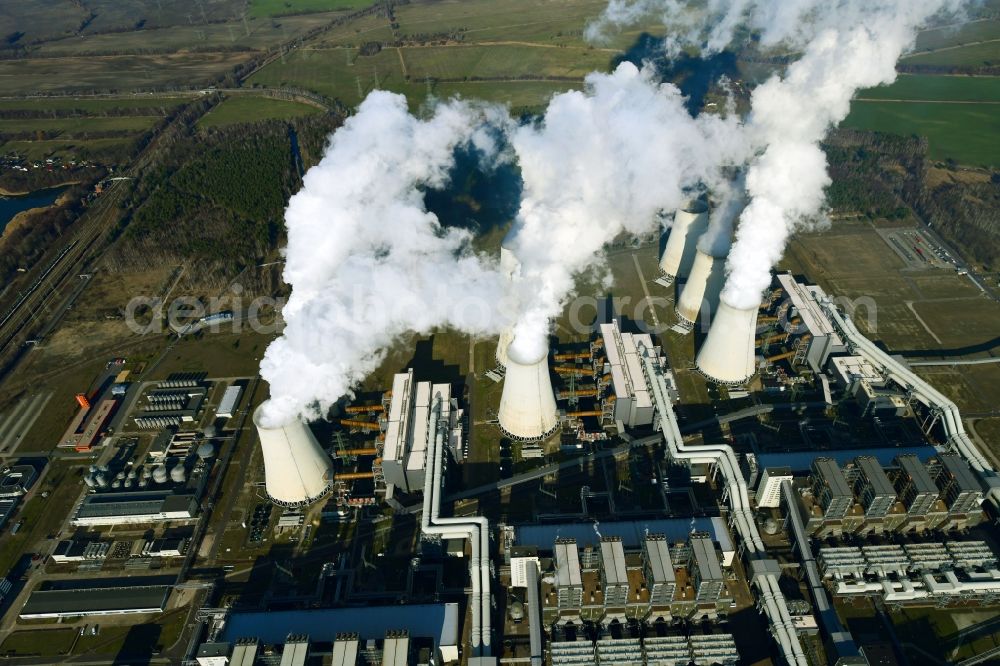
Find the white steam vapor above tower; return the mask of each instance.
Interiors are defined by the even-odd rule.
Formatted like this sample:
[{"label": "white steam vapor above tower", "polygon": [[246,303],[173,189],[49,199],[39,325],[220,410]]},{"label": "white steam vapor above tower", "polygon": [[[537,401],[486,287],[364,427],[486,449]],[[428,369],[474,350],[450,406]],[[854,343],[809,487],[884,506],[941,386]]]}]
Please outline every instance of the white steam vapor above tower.
[{"label": "white steam vapor above tower", "polygon": [[708,378],[717,383],[728,385],[739,385],[744,383],[755,374],[755,355],[754,348],[758,307],[739,309],[732,306],[722,300],[713,320],[709,331],[696,358],[697,369]]},{"label": "white steam vapor above tower", "polygon": [[681,292],[674,310],[682,323],[693,327],[699,316],[703,314],[709,317],[717,308],[720,294],[725,284],[725,257],[715,257],[699,249],[696,254],[688,279]]},{"label": "white steam vapor above tower", "polygon": [[528,361],[508,355],[503,389],[498,414],[499,424],[503,432],[513,439],[521,441],[536,441],[551,435],[558,427],[557,407],[548,369],[547,352],[541,358]]},{"label": "white steam vapor above tower", "polygon": [[674,219],[659,265],[662,274],[661,283],[668,286],[680,275],[686,274],[692,267],[696,250],[696,240],[708,227],[708,208],[705,202],[693,198],[682,208],[675,212]]},{"label": "white steam vapor above tower", "polygon": [[331,460],[319,444],[307,424],[297,419],[278,427],[268,427],[261,424],[262,410],[259,406],[252,417],[258,432],[265,469],[265,485],[268,496],[277,504],[288,507],[307,505],[326,495],[332,489],[333,475]]}]

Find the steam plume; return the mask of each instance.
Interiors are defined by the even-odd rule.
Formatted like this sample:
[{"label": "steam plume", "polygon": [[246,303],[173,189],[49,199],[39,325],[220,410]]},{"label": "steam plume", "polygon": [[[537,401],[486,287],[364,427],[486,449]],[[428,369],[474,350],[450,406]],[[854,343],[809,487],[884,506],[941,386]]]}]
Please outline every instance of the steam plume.
[{"label": "steam plume", "polygon": [[520,291],[521,313],[509,353],[515,361],[532,362],[546,354],[549,319],[558,315],[573,288],[575,275],[597,264],[602,247],[622,232],[640,233],[658,228],[657,212],[678,207],[689,197],[684,192],[700,183],[720,181],[719,165],[731,162],[744,153],[738,122],[707,114],[693,119],[684,106],[682,93],[673,85],[654,82],[653,72],[624,62],[611,74],[590,74],[584,91],[573,91],[554,96],[540,122],[519,127],[511,137],[523,177],[523,199],[508,245],[520,261]]},{"label": "steam plume", "polygon": [[829,184],[825,157],[819,145],[827,131],[847,117],[851,98],[858,89],[891,83],[895,78],[895,62],[913,43],[918,27],[939,12],[955,12],[962,4],[960,0],[811,0],[710,0],[696,7],[676,0],[612,0],[604,14],[587,32],[597,39],[609,29],[657,13],[674,32],[667,45],[670,50],[684,44],[702,45],[704,53],[716,52],[732,42],[740,25],[757,32],[764,49],[781,44],[805,51],[800,59],[790,65],[783,76],[775,75],[752,93],[752,109],[747,128],[748,140],[758,154],[750,163],[746,179],[750,203],[743,212],[734,245],[727,261],[728,282],[721,298],[737,308],[754,307],[769,284],[771,267],[780,259],[791,232],[822,220],[825,187]]},{"label": "steam plume", "polygon": [[304,176],[304,188],[290,199],[285,218],[288,234],[284,279],[293,289],[283,313],[287,328],[268,348],[261,364],[261,374],[270,384],[272,399],[264,406],[264,425],[277,426],[299,417],[319,418],[336,401],[376,368],[394,339],[407,331],[427,332],[440,325],[477,333],[495,332],[501,325],[481,310],[457,305],[454,284],[462,285],[459,294],[474,294],[492,304],[501,300],[505,286],[497,271],[468,249],[469,232],[441,226],[435,216],[425,210],[422,188],[445,185],[456,146],[470,141],[488,154],[496,149],[481,124],[495,112],[457,101],[438,106],[429,120],[419,120],[408,113],[403,96],[373,91],[333,137],[324,159]]},{"label": "steam plume", "polygon": [[710,214],[708,227],[698,240],[698,250],[716,258],[726,257],[732,242],[732,237],[735,221],[747,204],[744,177],[739,177],[731,181],[725,181],[713,190],[715,201]]}]

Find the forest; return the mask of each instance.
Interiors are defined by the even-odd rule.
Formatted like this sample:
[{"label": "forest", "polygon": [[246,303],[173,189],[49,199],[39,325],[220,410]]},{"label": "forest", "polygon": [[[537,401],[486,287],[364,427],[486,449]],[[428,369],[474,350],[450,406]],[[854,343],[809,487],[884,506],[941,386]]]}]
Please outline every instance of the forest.
[{"label": "forest", "polygon": [[848,214],[857,213],[871,218],[904,219],[912,213],[920,220],[936,229],[945,239],[959,247],[967,257],[990,271],[1000,266],[1000,174],[964,169],[953,163],[934,162],[927,157],[927,140],[914,136],[905,137],[882,133],[841,129],[832,133],[824,145],[828,158],[833,182],[827,191],[829,205],[834,213]]}]

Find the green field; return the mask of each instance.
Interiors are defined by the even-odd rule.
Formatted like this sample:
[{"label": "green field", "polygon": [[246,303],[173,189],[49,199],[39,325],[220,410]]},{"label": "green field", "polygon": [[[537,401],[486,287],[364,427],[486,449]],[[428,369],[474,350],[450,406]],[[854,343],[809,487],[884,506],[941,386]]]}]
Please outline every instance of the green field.
[{"label": "green field", "polygon": [[322,12],[338,10],[354,10],[363,8],[374,4],[374,0],[250,0],[247,15],[255,17],[266,17],[315,12]]},{"label": "green field", "polygon": [[52,657],[66,655],[69,651],[76,637],[77,632],[73,627],[48,630],[27,630],[17,631],[9,635],[0,646],[0,654],[13,653],[19,655],[37,655],[45,657]]},{"label": "green field", "polygon": [[422,80],[429,77],[435,79],[464,79],[469,78],[512,79],[523,77],[539,79],[556,78],[568,78],[581,79],[587,74],[596,70],[609,70],[611,58],[607,52],[576,48],[557,48],[520,45],[506,45],[490,46],[470,45],[464,46],[400,48],[408,75],[414,80]]},{"label": "green field", "polygon": [[142,131],[150,128],[159,120],[160,116],[124,116],[90,117],[80,116],[65,118],[0,119],[0,133],[35,132],[39,131],[65,133],[71,134],[93,132],[114,132],[129,133]]},{"label": "green field", "polygon": [[238,95],[227,98],[217,105],[199,121],[198,126],[203,127],[217,127],[249,122],[274,119],[285,119],[310,115],[322,112],[319,108],[297,102],[246,95]]},{"label": "green field", "polygon": [[1000,63],[1000,40],[993,40],[988,42],[966,45],[928,53],[916,54],[906,58],[901,62],[906,65],[924,65],[966,67],[994,66]]},{"label": "green field", "polygon": [[1000,163],[1000,105],[992,104],[922,102],[880,102],[854,101],[850,115],[842,124],[847,127],[865,130],[873,130],[905,135],[915,134],[924,136],[928,139],[930,156],[935,159],[952,159],[959,163],[980,166],[994,166]]},{"label": "green field", "polygon": [[946,26],[923,31],[919,34],[916,41],[915,52],[946,48],[953,46],[1000,38],[1000,20],[994,19],[982,19],[955,26]]},{"label": "green field", "polygon": [[96,114],[114,109],[133,109],[170,108],[189,101],[190,97],[184,97],[179,95],[175,97],[155,96],[133,96],[117,98],[75,98],[71,99],[59,98],[12,100],[0,100],[0,111],[9,110],[29,110],[36,111],[59,110],[78,110],[83,112]]},{"label": "green field", "polygon": [[889,99],[944,101],[1000,102],[1000,78],[988,77],[918,75],[900,75],[894,84],[859,91],[855,97],[863,99]]}]

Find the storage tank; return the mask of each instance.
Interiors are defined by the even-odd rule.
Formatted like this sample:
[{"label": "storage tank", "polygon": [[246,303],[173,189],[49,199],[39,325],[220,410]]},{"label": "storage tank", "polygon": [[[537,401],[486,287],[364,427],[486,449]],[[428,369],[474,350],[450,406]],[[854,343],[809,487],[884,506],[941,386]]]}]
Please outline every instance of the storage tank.
[{"label": "storage tank", "polygon": [[107,477],[104,472],[98,472],[95,478],[96,487],[105,488],[108,486],[108,482]]},{"label": "storage tank", "polygon": [[198,447],[197,452],[197,456],[202,460],[206,460],[210,458],[214,455],[214,448],[212,444],[207,441],[203,441]]},{"label": "storage tank", "polygon": [[706,203],[699,199],[693,199],[675,213],[674,218],[664,250],[660,260],[660,271],[668,283],[672,283],[678,276],[688,274],[693,263],[696,249],[696,239],[706,230],[708,223],[708,208]]},{"label": "storage tank", "polygon": [[719,296],[725,284],[725,258],[713,256],[698,249],[688,279],[681,292],[676,305],[675,311],[682,324],[693,327],[698,318],[704,314],[711,315],[718,306]]},{"label": "storage tank", "polygon": [[716,383],[735,386],[743,384],[755,374],[755,356],[754,347],[758,307],[738,309],[721,300],[718,310],[712,322],[708,333],[697,355],[696,361],[697,369],[705,376]]},{"label": "storage tank", "polygon": [[162,484],[167,482],[168,478],[168,474],[166,466],[164,464],[160,464],[154,468],[152,476],[154,482],[158,484]]},{"label": "storage tank", "polygon": [[324,496],[331,490],[333,482],[332,462],[319,444],[306,423],[296,420],[278,427],[269,427],[262,425],[262,405],[254,413],[253,420],[258,432],[265,468],[265,486],[267,494],[276,504],[289,507],[306,505]]},{"label": "storage tank", "polygon": [[507,436],[520,441],[537,441],[554,433],[558,427],[557,407],[551,383],[547,361],[548,349],[538,359],[521,359],[509,355],[498,414],[500,428]]},{"label": "storage tank", "polygon": [[92,475],[88,474],[84,478],[85,483],[88,487],[93,488],[97,485],[96,481]]},{"label": "storage tank", "polygon": [[173,482],[177,483],[181,483],[185,482],[186,478],[186,471],[183,463],[179,463],[173,467],[170,472],[170,477]]}]

